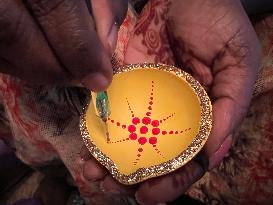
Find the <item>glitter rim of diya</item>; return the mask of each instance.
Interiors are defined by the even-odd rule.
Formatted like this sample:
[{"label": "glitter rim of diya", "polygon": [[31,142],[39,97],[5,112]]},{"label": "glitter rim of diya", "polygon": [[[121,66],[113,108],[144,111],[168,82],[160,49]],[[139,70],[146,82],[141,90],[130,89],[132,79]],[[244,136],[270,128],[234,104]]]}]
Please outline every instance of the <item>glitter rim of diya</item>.
[{"label": "glitter rim of diya", "polygon": [[97,147],[93,144],[88,131],[86,124],[86,110],[88,105],[83,109],[83,113],[80,117],[80,129],[83,140],[86,146],[90,152],[103,166],[107,168],[114,178],[120,182],[127,185],[135,184],[151,178],[160,176],[165,175],[176,170],[184,165],[188,162],[201,150],[205,143],[211,131],[212,125],[212,106],[209,98],[206,92],[199,82],[196,80],[189,74],[174,66],[163,64],[145,63],[140,64],[131,64],[120,67],[114,70],[114,75],[121,73],[137,69],[146,69],[144,68],[166,71],[175,75],[184,80],[192,87],[200,102],[201,116],[199,132],[189,146],[176,157],[170,160],[163,163],[145,168],[140,168],[133,173],[129,175],[124,175],[119,172],[118,168],[112,160],[108,157]]}]

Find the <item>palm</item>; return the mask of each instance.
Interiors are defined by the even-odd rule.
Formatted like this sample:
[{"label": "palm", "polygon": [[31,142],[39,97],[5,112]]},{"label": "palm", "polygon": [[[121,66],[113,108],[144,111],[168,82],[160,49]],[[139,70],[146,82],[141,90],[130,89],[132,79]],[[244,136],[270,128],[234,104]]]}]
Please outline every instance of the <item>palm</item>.
[{"label": "palm", "polygon": [[[231,144],[231,138],[229,137],[245,113],[251,96],[251,93],[259,63],[260,54],[259,45],[255,34],[238,0],[215,0],[211,1],[171,0],[171,4],[164,0],[151,0],[143,11],[137,24],[134,33],[129,41],[125,57],[125,63],[155,62],[175,64],[191,73],[208,91],[213,103],[213,129],[205,148],[206,155],[209,159],[210,167],[215,166],[222,158]],[[177,197],[204,174],[207,169],[198,162],[192,161],[179,170],[166,176],[161,177],[147,181],[139,185],[136,195],[139,202],[154,203],[171,201]],[[121,186],[109,177],[107,178],[106,184],[115,189],[119,189],[125,194],[128,187]],[[133,193],[135,187],[130,187],[130,193]],[[166,12],[169,5],[169,13]]]},{"label": "palm", "polygon": [[[249,103],[253,86],[258,68],[260,52],[256,36],[239,2],[240,1],[223,1],[217,4],[217,1],[211,1],[206,4],[201,5],[199,1],[189,4],[183,0],[183,7],[180,1],[173,1],[170,11],[169,28],[171,31],[170,36],[175,45],[174,49],[177,49],[180,56],[176,56],[182,66],[191,68],[193,76],[197,78],[208,90],[213,102],[213,112],[214,124],[212,133],[206,146],[206,153],[210,156],[217,151],[226,138],[230,135],[245,113]],[[178,12],[183,13],[177,18]],[[211,165],[215,163],[211,161]]]}]

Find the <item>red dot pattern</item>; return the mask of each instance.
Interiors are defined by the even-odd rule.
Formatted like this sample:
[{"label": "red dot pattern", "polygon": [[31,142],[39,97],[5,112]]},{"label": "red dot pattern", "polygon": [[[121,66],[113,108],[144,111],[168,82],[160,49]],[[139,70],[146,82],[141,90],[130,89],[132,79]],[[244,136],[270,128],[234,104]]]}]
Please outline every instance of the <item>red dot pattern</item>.
[{"label": "red dot pattern", "polygon": [[149,143],[153,145],[157,143],[157,138],[155,137],[150,137],[149,139]]},{"label": "red dot pattern", "polygon": [[130,139],[132,140],[136,140],[137,138],[137,134],[135,133],[131,133],[129,136]]},{"label": "red dot pattern", "polygon": [[133,125],[129,125],[128,127],[128,131],[131,133],[135,132],[136,131],[136,127]]},{"label": "red dot pattern", "polygon": [[159,125],[159,121],[157,120],[153,120],[151,124],[153,127],[158,127]]},{"label": "red dot pattern", "polygon": [[174,117],[175,113],[172,113],[172,114],[160,120],[159,119],[160,124],[168,120],[173,117]]},{"label": "red dot pattern", "polygon": [[143,134],[149,133],[148,132],[148,127],[146,126],[142,126],[140,129],[140,133]]},{"label": "red dot pattern", "polygon": [[153,128],[152,131],[153,136],[154,135],[158,135],[160,133],[160,129],[158,128]]},{"label": "red dot pattern", "polygon": [[145,137],[140,137],[138,140],[139,144],[142,145],[146,144],[147,140],[147,138]]},{"label": "red dot pattern", "polygon": [[140,123],[140,119],[138,117],[134,117],[132,120],[132,122],[135,126],[136,125]]},{"label": "red dot pattern", "polygon": [[131,113],[132,118],[134,118],[135,115],[133,111],[129,102],[127,98],[126,99],[129,110]]},{"label": "red dot pattern", "polygon": [[183,133],[191,130],[191,128],[188,128],[183,130],[177,131],[179,130],[175,131],[172,130],[168,131],[165,130],[161,131],[162,136],[163,135],[167,135],[167,134],[171,135],[175,135],[182,134]]},{"label": "red dot pattern", "polygon": [[151,123],[151,119],[149,117],[145,117],[142,119],[142,123],[146,125],[150,124]]},{"label": "red dot pattern", "polygon": [[173,117],[175,113],[172,114],[159,120],[151,118],[154,102],[154,81],[152,81],[150,94],[147,107],[148,111],[146,112],[146,116],[142,118],[136,117],[128,99],[126,99],[129,110],[131,114],[132,120],[131,119],[132,124],[127,125],[109,118],[108,117],[108,122],[114,124],[118,127],[120,127],[123,129],[127,129],[129,133],[127,138],[122,139],[117,141],[111,141],[107,136],[107,143],[111,144],[115,143],[119,143],[127,141],[137,141],[140,147],[137,150],[135,161],[132,164],[137,165],[143,154],[146,144],[153,147],[153,148],[157,154],[164,158],[164,157],[160,151],[157,146],[158,140],[158,136],[163,135],[163,136],[168,135],[177,135],[192,129],[188,128],[180,131],[176,130],[168,130],[170,131],[160,129],[160,124]]}]

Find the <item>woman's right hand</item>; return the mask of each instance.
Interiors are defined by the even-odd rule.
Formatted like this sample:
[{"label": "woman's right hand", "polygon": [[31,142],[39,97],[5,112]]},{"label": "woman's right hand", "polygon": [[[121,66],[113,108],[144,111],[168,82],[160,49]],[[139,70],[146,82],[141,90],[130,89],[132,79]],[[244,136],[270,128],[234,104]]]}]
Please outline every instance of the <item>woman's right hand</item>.
[{"label": "woman's right hand", "polygon": [[103,90],[108,86],[111,81],[112,75],[112,69],[110,61],[111,54],[115,47],[118,27],[122,22],[127,12],[128,4],[128,0],[115,0],[115,2],[108,0],[91,0],[92,10],[92,16],[88,11],[86,1],[82,0],[2,0],[0,3],[0,72],[10,74],[20,78],[28,82],[40,84],[49,83],[63,83],[73,80],[81,83],[86,87],[92,90]]}]

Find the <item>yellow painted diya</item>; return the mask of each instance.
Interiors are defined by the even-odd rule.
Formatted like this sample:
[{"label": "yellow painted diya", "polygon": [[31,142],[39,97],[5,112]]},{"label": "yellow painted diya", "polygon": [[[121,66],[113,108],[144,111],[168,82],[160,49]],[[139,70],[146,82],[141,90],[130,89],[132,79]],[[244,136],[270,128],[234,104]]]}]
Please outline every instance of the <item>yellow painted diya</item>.
[{"label": "yellow painted diya", "polygon": [[84,142],[93,156],[120,182],[124,184],[134,184],[150,178],[167,174],[179,168],[192,159],[201,149],[204,145],[210,133],[212,125],[212,107],[208,96],[200,84],[192,77],[180,69],[172,66],[160,64],[139,64],[120,67],[114,71],[114,75],[112,83],[107,91],[111,113],[108,117],[105,122],[98,117],[96,109],[93,103],[89,104],[81,118],[80,127]]}]

